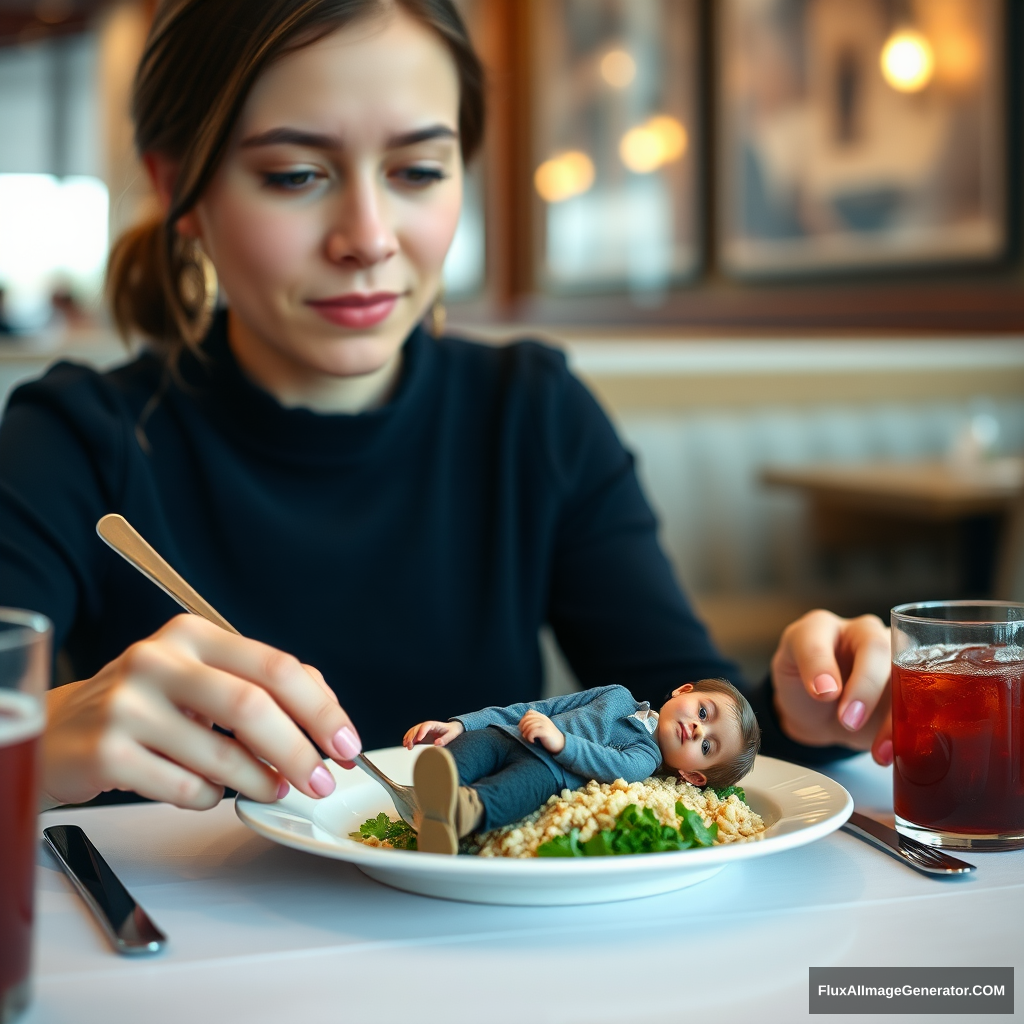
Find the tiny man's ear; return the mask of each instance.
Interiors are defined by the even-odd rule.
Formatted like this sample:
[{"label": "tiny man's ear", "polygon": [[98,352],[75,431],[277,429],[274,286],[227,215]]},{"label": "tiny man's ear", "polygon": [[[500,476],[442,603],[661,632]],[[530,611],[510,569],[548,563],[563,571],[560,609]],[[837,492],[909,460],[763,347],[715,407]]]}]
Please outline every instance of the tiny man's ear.
[{"label": "tiny man's ear", "polygon": [[698,788],[704,788],[707,784],[707,776],[698,771],[686,771],[680,770],[679,775],[685,781]]},{"label": "tiny man's ear", "polygon": [[687,683],[675,688],[672,692],[672,696],[674,697],[687,692],[691,692],[694,688],[692,683]]}]

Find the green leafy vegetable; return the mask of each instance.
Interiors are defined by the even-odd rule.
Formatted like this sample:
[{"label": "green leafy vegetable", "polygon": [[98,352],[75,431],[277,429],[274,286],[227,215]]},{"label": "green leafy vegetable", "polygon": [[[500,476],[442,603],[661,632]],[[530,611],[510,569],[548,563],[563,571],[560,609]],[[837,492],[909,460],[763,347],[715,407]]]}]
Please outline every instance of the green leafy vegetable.
[{"label": "green leafy vegetable", "polygon": [[568,835],[560,835],[537,848],[537,856],[544,857],[576,857],[585,855],[578,844],[579,829],[574,827]]},{"label": "green leafy vegetable", "polygon": [[579,829],[572,829],[568,835],[557,836],[537,848],[537,857],[582,857],[609,856],[684,850],[695,846],[712,846],[717,836],[717,823],[706,828],[700,815],[677,802],[675,810],[681,820],[677,828],[661,824],[650,808],[639,809],[635,804],[628,805],[617,818],[614,829],[600,831],[581,845],[579,841]]},{"label": "green leafy vegetable", "polygon": [[745,792],[741,786],[732,785],[728,787],[717,789],[710,787],[719,799],[724,801],[731,795],[735,794],[741,801],[746,802]]},{"label": "green leafy vegetable", "polygon": [[380,812],[376,818],[369,819],[360,825],[359,830],[350,834],[350,838],[360,841],[371,836],[398,849],[413,850],[417,849],[416,833],[408,824],[401,820],[394,821],[384,812]]},{"label": "green leafy vegetable", "polygon": [[680,827],[681,832],[688,830],[697,844],[705,847],[713,845],[718,833],[717,823],[713,823],[710,827],[705,826],[701,815],[677,802],[676,807],[676,813],[683,819],[683,823]]}]

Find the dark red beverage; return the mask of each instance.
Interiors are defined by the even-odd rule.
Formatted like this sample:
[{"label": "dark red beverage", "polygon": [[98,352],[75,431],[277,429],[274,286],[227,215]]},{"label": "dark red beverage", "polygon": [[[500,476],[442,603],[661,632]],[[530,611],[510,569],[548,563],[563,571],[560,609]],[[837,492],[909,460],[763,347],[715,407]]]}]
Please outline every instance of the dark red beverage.
[{"label": "dark red beverage", "polygon": [[13,1014],[26,1000],[30,966],[38,791],[37,786],[39,737],[43,726],[42,714],[36,701],[26,695],[0,690],[0,1018],[7,1019],[5,1013]]},{"label": "dark red beverage", "polygon": [[1024,652],[1019,647],[972,644],[939,644],[905,650],[893,665],[892,686],[893,743],[896,754],[894,768],[894,805],[897,818],[929,829],[968,836],[1024,834],[1024,707],[1021,688],[1024,683]]}]

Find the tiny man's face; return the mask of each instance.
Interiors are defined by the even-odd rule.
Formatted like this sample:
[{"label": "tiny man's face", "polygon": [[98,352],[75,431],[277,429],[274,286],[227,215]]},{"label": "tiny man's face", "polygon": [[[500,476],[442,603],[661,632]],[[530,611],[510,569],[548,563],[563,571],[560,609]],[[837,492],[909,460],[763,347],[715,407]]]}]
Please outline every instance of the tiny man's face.
[{"label": "tiny man's face", "polygon": [[689,682],[674,690],[672,696],[660,709],[657,731],[657,738],[664,762],[687,781],[699,786],[706,785],[706,771],[713,766],[726,762],[738,756],[742,749],[742,738],[735,701],[725,694],[696,692]]}]

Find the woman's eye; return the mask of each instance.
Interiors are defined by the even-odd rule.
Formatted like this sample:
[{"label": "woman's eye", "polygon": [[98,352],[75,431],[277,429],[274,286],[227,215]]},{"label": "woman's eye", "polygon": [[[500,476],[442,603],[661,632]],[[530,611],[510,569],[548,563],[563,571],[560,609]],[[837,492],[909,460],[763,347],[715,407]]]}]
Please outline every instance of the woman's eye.
[{"label": "woman's eye", "polygon": [[442,170],[436,168],[420,166],[410,166],[396,172],[395,177],[399,178],[403,183],[419,187],[426,186],[443,180],[446,176]]},{"label": "woman's eye", "polygon": [[265,183],[271,187],[291,191],[299,190],[308,186],[317,178],[317,172],[310,170],[296,170],[281,172],[268,172],[264,174]]},{"label": "woman's eye", "polygon": [[708,716],[707,715],[707,711],[702,705],[699,710],[699,716],[701,720],[706,720]]},{"label": "woman's eye", "polygon": [[702,754],[706,756],[710,753],[710,744],[708,740],[703,740],[701,748]]}]

